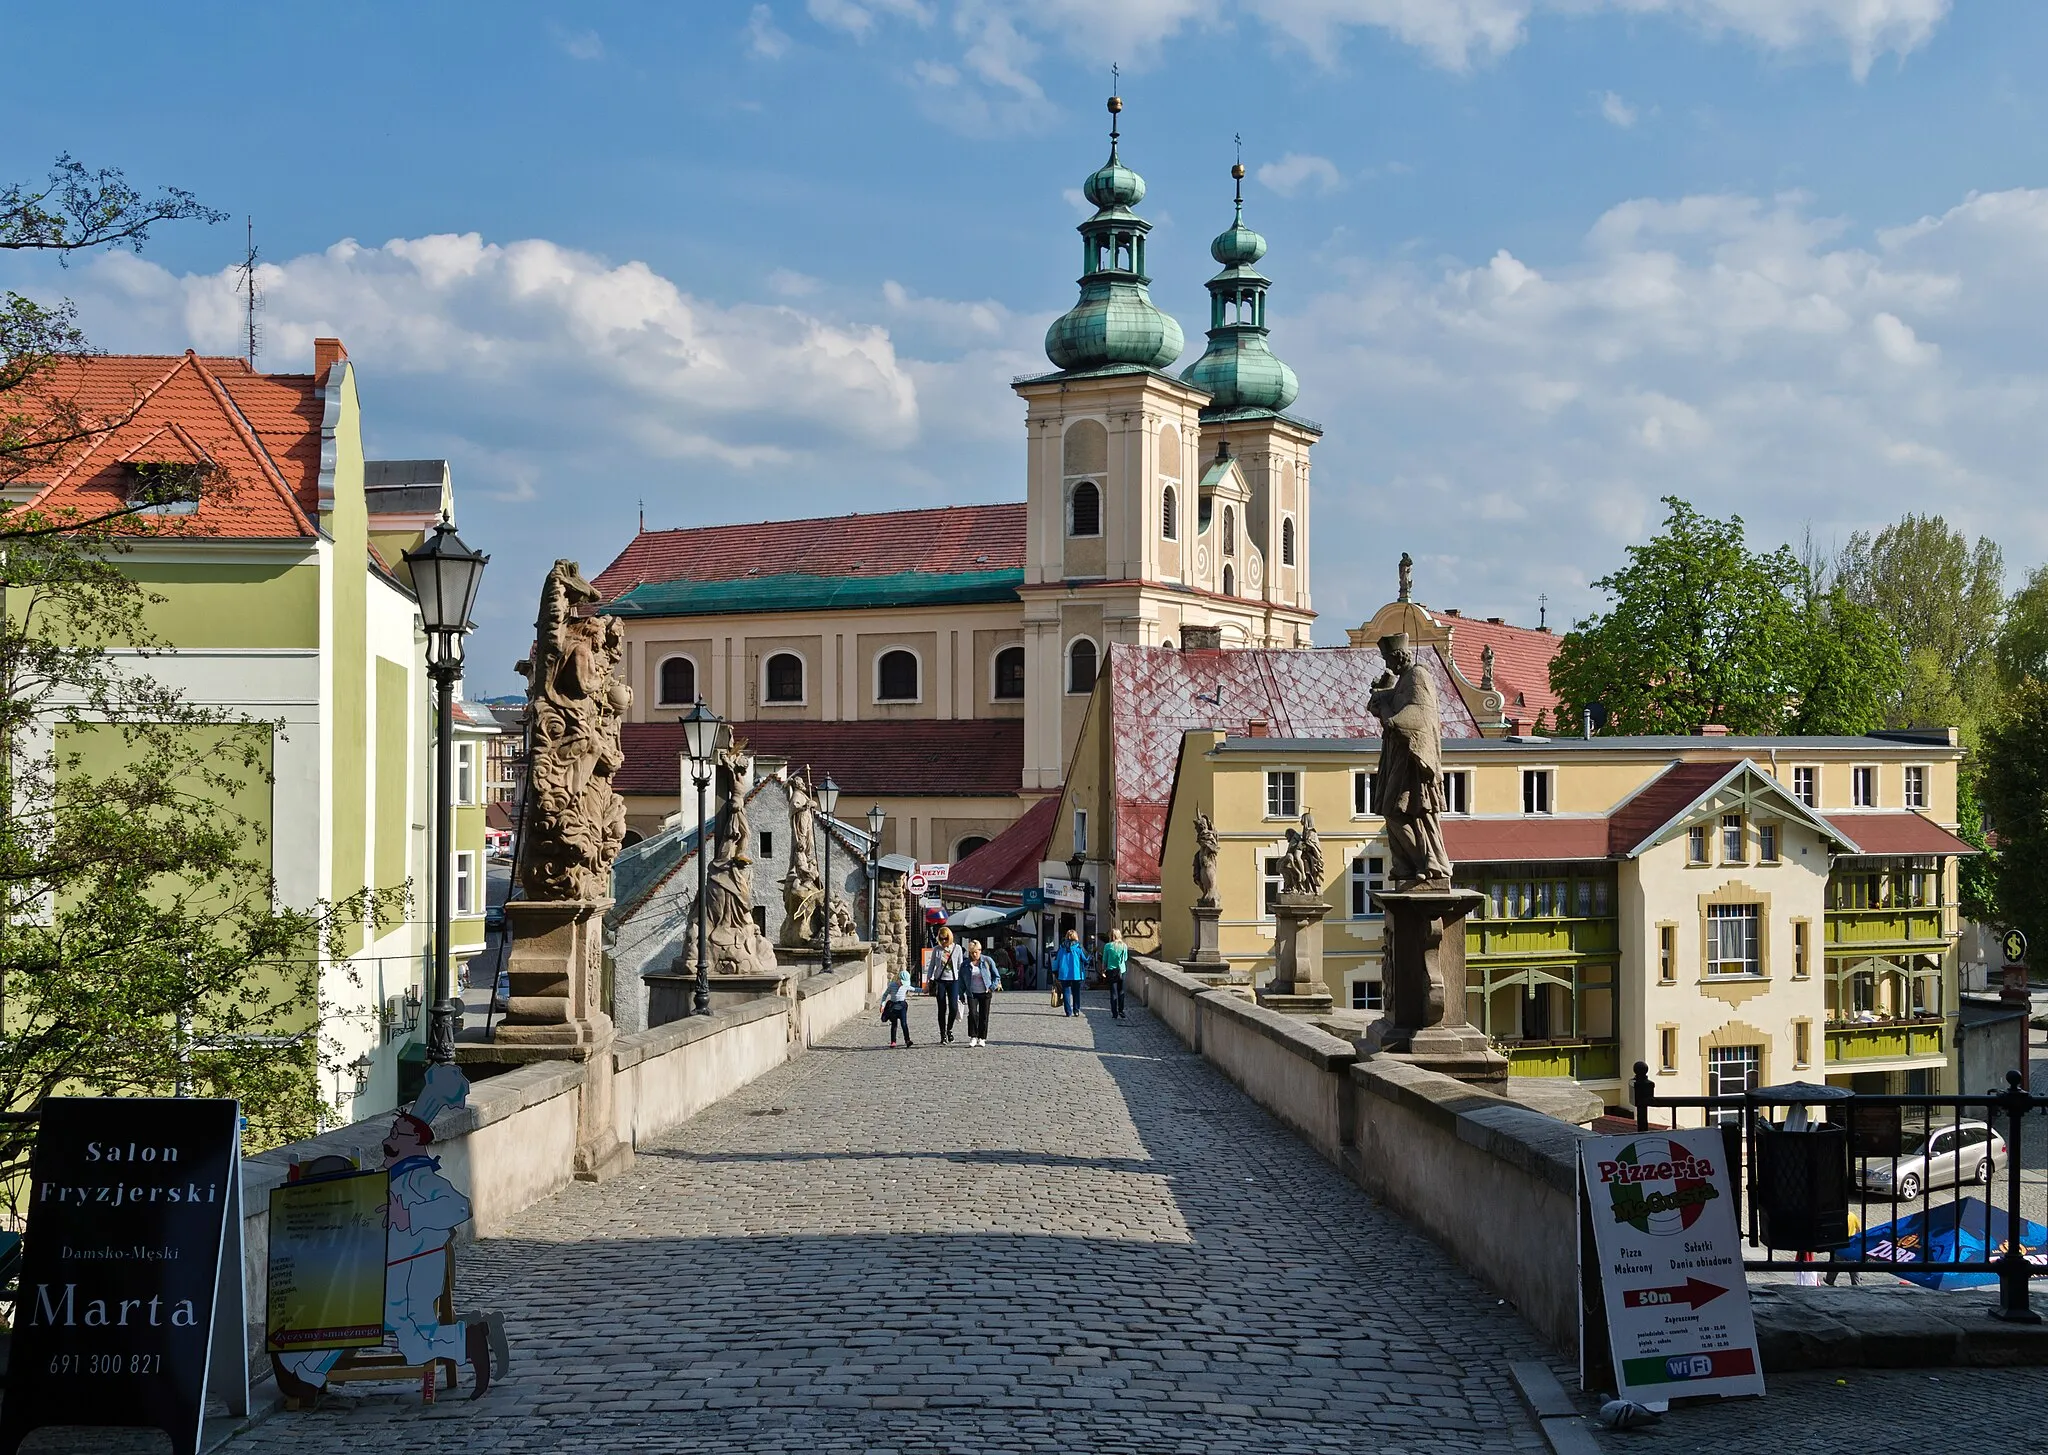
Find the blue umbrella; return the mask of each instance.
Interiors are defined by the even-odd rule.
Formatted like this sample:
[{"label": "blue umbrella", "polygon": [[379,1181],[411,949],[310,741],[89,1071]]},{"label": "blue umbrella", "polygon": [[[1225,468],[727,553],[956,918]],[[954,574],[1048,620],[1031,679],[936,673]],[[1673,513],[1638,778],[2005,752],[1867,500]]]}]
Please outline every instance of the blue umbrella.
[{"label": "blue umbrella", "polygon": [[[1994,1209],[1977,1197],[1965,1197],[1945,1205],[1928,1208],[1864,1230],[1836,1255],[1844,1260],[1861,1259],[1898,1264],[1897,1277],[1925,1287],[1944,1290],[1996,1286],[1996,1272],[1908,1272],[1906,1265],[1929,1262],[1995,1261],[2006,1249],[2013,1220],[2006,1211]],[[2032,1263],[2048,1265],[2048,1229],[2023,1218],[2018,1219],[2022,1252]]]}]

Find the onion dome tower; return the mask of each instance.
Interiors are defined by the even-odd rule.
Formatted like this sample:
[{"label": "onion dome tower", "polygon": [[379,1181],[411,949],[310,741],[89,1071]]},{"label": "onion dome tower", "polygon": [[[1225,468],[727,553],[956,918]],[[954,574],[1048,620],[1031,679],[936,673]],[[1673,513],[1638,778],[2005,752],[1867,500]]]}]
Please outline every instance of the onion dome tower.
[{"label": "onion dome tower", "polygon": [[1078,372],[1124,365],[1163,370],[1182,353],[1185,338],[1179,324],[1150,300],[1145,265],[1146,236],[1151,225],[1130,210],[1146,196],[1143,178],[1123,165],[1119,157],[1117,119],[1123,103],[1114,95],[1107,102],[1112,121],[1109,160],[1083,182],[1083,195],[1099,210],[1078,227],[1083,239],[1084,272],[1078,281],[1081,292],[1076,305],[1050,326],[1044,343],[1049,360],[1062,371]]},{"label": "onion dome tower", "polygon": [[1269,349],[1265,297],[1271,281],[1254,268],[1267,251],[1265,239],[1244,224],[1242,201],[1243,164],[1240,159],[1230,170],[1236,185],[1235,214],[1231,226],[1213,240],[1210,253],[1223,269],[1206,283],[1212,302],[1206,352],[1180,375],[1184,381],[1210,392],[1212,400],[1203,417],[1252,411],[1282,412],[1297,398],[1299,387],[1295,373]]}]

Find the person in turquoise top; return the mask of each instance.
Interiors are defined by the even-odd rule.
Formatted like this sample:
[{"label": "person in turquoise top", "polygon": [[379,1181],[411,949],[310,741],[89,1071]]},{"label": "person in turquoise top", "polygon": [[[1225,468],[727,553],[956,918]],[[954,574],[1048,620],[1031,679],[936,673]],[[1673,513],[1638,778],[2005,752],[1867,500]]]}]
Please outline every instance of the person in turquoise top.
[{"label": "person in turquoise top", "polygon": [[1113,924],[1107,930],[1107,938],[1101,952],[1103,969],[1108,988],[1112,1018],[1125,1019],[1125,976],[1130,952],[1127,944],[1122,940],[1119,928]]},{"label": "person in turquoise top", "polygon": [[1080,942],[1078,932],[1070,929],[1054,955],[1054,970],[1061,994],[1065,1015],[1071,1017],[1079,1013],[1081,989],[1087,973],[1088,955]]}]

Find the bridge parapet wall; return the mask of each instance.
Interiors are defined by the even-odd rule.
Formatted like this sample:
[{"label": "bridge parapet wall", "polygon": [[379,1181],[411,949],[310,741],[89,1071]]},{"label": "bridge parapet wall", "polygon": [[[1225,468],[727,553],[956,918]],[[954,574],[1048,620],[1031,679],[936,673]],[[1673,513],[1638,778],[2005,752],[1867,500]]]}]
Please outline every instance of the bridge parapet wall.
[{"label": "bridge parapet wall", "polygon": [[1432,1071],[1378,1058],[1361,1061],[1351,1044],[1301,1020],[1256,1006],[1232,992],[1214,989],[1159,960],[1132,956],[1131,992],[1183,1041],[1373,1195],[1387,1203],[1518,1308],[1530,1323],[1563,1349],[1577,1346],[1575,1175],[1580,1129]]}]

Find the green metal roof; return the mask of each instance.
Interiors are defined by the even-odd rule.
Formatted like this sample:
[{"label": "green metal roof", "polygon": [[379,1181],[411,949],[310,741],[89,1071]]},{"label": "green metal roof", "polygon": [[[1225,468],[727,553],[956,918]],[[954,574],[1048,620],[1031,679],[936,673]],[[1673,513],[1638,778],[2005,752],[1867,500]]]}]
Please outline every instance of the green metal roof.
[{"label": "green metal roof", "polygon": [[610,615],[655,617],[895,606],[944,605],[1018,601],[1023,575],[1021,567],[941,574],[915,571],[873,576],[831,576],[791,573],[712,581],[682,580],[643,583],[630,589],[603,609]]}]

